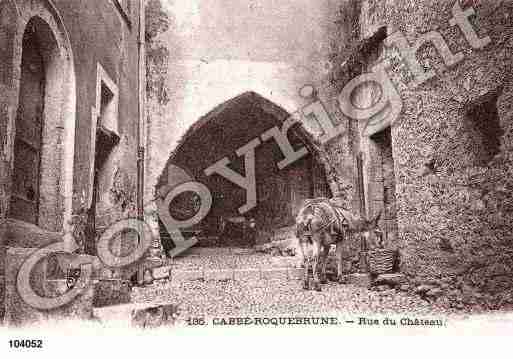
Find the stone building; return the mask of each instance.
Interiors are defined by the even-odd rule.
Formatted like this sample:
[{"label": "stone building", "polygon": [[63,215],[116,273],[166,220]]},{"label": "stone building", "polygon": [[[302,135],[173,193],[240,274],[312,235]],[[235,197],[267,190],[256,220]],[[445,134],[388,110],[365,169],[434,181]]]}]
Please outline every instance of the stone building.
[{"label": "stone building", "polygon": [[[326,40],[315,43],[321,51],[302,52],[307,63],[322,64],[303,74],[301,63],[281,61],[278,55],[257,70],[254,62],[237,61],[237,56],[198,51],[198,47],[210,48],[208,44],[216,35],[200,33],[185,34],[177,9],[160,9],[168,17],[167,24],[153,39],[151,46],[149,99],[147,196],[153,196],[167,163],[185,163],[189,157],[173,152],[184,134],[193,135],[195,122],[205,117],[211,118],[253,96],[257,105],[266,98],[289,113],[315,114],[314,103],[321,103],[342,134],[317,147],[315,155],[332,194],[354,211],[369,216],[382,212],[381,226],[385,232],[385,245],[399,249],[401,269],[414,284],[426,284],[444,289],[445,297],[458,305],[478,303],[491,309],[512,298],[512,209],[511,205],[512,137],[511,2],[438,0],[430,1],[386,0],[348,0],[301,3],[315,16],[315,24],[307,24]],[[359,119],[341,108],[341,93],[361,75],[374,72],[375,82],[352,87],[351,99],[362,108],[374,108],[386,96],[400,106],[393,120],[384,114],[380,122],[370,117]],[[297,97],[297,91],[306,84],[314,85],[316,95],[310,101]],[[304,129],[315,144],[320,135],[304,121]],[[200,17],[205,8],[198,5],[191,13]],[[261,14],[254,9],[266,1],[258,1],[252,10],[255,17]],[[240,48],[248,45],[229,36]],[[209,8],[213,20],[219,9]],[[196,41],[192,44],[184,41],[189,35]],[[355,256],[354,249],[348,249],[346,256]],[[289,60],[293,56],[284,50],[282,54]],[[245,90],[240,89],[233,83],[243,83]],[[299,11],[292,15],[303,21]],[[298,76],[289,75],[291,68]],[[297,37],[304,36],[296,29]]]},{"label": "stone building", "polygon": [[[376,72],[385,63],[386,78],[375,76],[376,82],[354,89],[354,101],[362,108],[373,108],[380,100],[380,93],[392,102],[395,92],[399,94],[402,107],[394,121],[353,120],[348,116],[338,117],[347,125],[350,145],[344,153],[345,162],[352,170],[353,208],[369,215],[382,211],[384,215],[381,225],[387,236],[386,245],[400,249],[400,268],[416,284],[427,284],[445,289],[445,297],[457,305],[481,305],[487,308],[494,308],[511,301],[512,275],[512,227],[513,219],[511,170],[512,166],[512,57],[512,3],[508,1],[352,1],[357,11],[349,22],[355,35],[352,41],[352,50],[338,59],[322,97],[327,104],[334,100],[352,80],[363,74]],[[392,81],[395,90],[386,87],[388,80]],[[336,141],[325,148],[331,152],[330,146],[338,146]]]},{"label": "stone building", "polygon": [[65,241],[74,235],[79,247],[75,252],[84,255],[95,255],[95,235],[118,218],[136,215],[138,178],[137,171],[138,144],[141,134],[139,123],[142,99],[139,95],[141,68],[140,43],[141,45],[140,0],[3,0],[0,6],[0,138],[0,319],[6,314],[6,322],[16,323],[19,318],[16,313],[23,310],[15,289],[16,271],[22,261],[37,249],[54,242]]},{"label": "stone building", "polygon": [[[221,2],[187,1],[185,6],[172,1],[148,0],[145,12],[148,23],[145,28],[139,0],[5,0],[0,3],[0,94],[0,316],[10,323],[46,317],[50,312],[32,312],[21,302],[15,286],[20,265],[38,249],[56,241],[69,245],[73,236],[78,245],[69,261],[95,254],[95,237],[117,219],[145,215],[165,250],[170,248],[167,230],[154,211],[165,187],[193,178],[209,187],[214,200],[212,210],[193,231],[203,232],[204,245],[233,246],[253,244],[220,235],[228,225],[235,232],[239,223],[253,217],[257,225],[258,241],[268,241],[289,228],[299,205],[306,197],[335,196],[343,206],[369,217],[381,212],[386,246],[400,249],[400,268],[413,284],[440,288],[449,303],[496,308],[512,300],[512,189],[513,155],[511,50],[513,38],[511,1],[307,0],[232,2],[229,7]],[[245,158],[254,149],[257,206],[242,212],[249,193],[211,168],[220,163],[241,174],[246,170]],[[291,126],[287,136],[295,152],[305,147],[304,157],[280,169],[284,154],[271,131],[286,125],[292,115],[300,118],[301,125]],[[86,317],[93,292],[87,292],[78,304],[60,309]],[[177,217],[196,205],[197,199],[185,196],[171,207]],[[319,121],[331,121],[338,134],[327,140]],[[63,261],[41,263],[45,274],[53,265],[64,271]],[[347,246],[346,259],[357,256],[359,246]],[[130,245],[131,236],[123,236],[123,247]],[[147,113],[142,93],[146,86]]]}]

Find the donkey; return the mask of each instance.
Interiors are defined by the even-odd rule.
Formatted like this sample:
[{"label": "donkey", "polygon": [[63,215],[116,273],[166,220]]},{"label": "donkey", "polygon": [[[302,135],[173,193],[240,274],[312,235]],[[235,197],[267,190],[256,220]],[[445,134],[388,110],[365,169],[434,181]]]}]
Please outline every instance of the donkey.
[{"label": "donkey", "polygon": [[[326,284],[326,264],[330,246],[336,243],[337,269],[337,279],[339,283],[343,283],[342,270],[342,242],[350,236],[359,235],[365,243],[370,244],[380,242],[382,233],[378,226],[378,222],[381,216],[381,212],[372,219],[363,218],[352,214],[348,211],[336,205],[333,201],[326,198],[319,198],[305,201],[296,218],[296,235],[301,253],[303,257],[304,273],[303,289],[309,290],[309,269],[311,264],[312,268],[314,287],[316,291],[321,291],[320,283]],[[321,276],[319,279],[319,265],[321,269]]]}]

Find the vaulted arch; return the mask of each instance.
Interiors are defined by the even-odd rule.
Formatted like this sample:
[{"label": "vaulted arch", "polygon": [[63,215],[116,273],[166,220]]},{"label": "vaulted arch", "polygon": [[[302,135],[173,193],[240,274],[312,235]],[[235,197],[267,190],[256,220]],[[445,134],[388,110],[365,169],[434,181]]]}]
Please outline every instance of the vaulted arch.
[{"label": "vaulted arch", "polygon": [[[191,126],[171,154],[156,186],[157,194],[168,187],[177,167],[208,187],[213,197],[213,203],[209,214],[195,229],[201,232],[199,241],[204,245],[239,246],[252,245],[236,230],[237,224],[252,218],[256,220],[259,240],[263,240],[272,237],[274,230],[292,225],[294,216],[304,199],[316,196],[329,196],[329,189],[318,151],[311,138],[299,123],[292,126],[287,134],[290,142],[296,151],[302,148],[307,148],[306,154],[281,170],[277,164],[285,158],[275,139],[265,140],[262,136],[265,132],[275,127],[281,129],[284,121],[291,116],[282,108],[254,92],[246,92],[218,106]],[[245,172],[245,157],[236,155],[237,151],[252,141],[256,141],[255,156],[257,203],[255,207],[246,212],[241,213],[241,208],[247,201],[247,191],[219,173],[207,174],[205,170],[220,160],[228,158],[231,163],[227,166],[243,176]],[[194,213],[194,199],[191,192],[191,197],[187,199],[186,194],[170,204],[170,211],[179,215],[185,211],[191,217]],[[231,233],[226,227],[234,223]],[[165,231],[161,231],[161,235],[166,236]]]}]

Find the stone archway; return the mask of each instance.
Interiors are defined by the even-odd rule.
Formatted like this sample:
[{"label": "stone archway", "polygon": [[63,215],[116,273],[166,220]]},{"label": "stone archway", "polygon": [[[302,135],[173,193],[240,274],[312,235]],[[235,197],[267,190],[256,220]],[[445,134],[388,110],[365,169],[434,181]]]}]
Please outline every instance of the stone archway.
[{"label": "stone archway", "polygon": [[1,146],[0,170],[1,218],[6,218],[9,212],[12,183],[16,119],[19,105],[23,41],[24,37],[29,31],[36,34],[37,40],[41,44],[45,83],[44,108],[42,115],[43,126],[42,131],[41,178],[40,186],[41,194],[45,199],[40,205],[41,222],[39,226],[43,229],[56,232],[67,232],[68,223],[71,218],[72,206],[76,98],[74,64],[70,40],[61,17],[53,4],[47,0],[23,1],[16,4],[10,1],[4,1],[0,7],[0,23],[5,35],[1,39],[4,50],[1,60],[4,66],[0,77],[2,96],[0,100]]},{"label": "stone archway", "polygon": [[[186,229],[200,234],[200,246],[228,246],[237,247],[253,245],[244,232],[244,228],[251,219],[255,220],[257,229],[254,241],[259,243],[272,239],[275,232],[293,225],[295,215],[304,200],[312,197],[331,196],[320,154],[309,135],[298,123],[291,127],[287,134],[289,140],[295,151],[306,147],[306,154],[281,170],[277,164],[285,158],[275,140],[262,141],[262,134],[274,127],[281,128],[284,121],[291,116],[282,108],[253,92],[247,92],[220,105],[192,125],[171,154],[156,186],[157,193],[168,185],[169,180],[174,174],[169,172],[168,168],[181,168],[195,180],[206,185],[211,192],[213,200],[212,208],[207,216],[194,228]],[[254,154],[257,205],[247,211],[240,211],[247,199],[247,191],[220,173],[207,174],[205,170],[220,160],[225,159],[230,161],[229,167],[234,171],[244,176],[245,170],[245,156],[237,156],[236,152],[254,141],[258,142]],[[191,191],[190,197],[184,196],[171,203],[169,210],[177,213],[190,211],[189,216],[194,215],[194,199]],[[166,236],[166,232],[161,225],[161,238]]]}]

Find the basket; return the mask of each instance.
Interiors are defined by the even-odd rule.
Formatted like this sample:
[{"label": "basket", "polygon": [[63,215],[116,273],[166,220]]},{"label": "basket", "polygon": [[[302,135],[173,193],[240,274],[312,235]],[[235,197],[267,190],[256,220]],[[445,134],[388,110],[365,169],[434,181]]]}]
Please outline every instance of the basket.
[{"label": "basket", "polygon": [[369,268],[370,273],[375,274],[382,274],[387,273],[392,271],[397,257],[397,250],[391,249],[378,249],[367,252],[367,260]]}]

